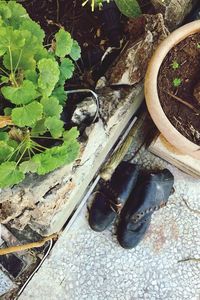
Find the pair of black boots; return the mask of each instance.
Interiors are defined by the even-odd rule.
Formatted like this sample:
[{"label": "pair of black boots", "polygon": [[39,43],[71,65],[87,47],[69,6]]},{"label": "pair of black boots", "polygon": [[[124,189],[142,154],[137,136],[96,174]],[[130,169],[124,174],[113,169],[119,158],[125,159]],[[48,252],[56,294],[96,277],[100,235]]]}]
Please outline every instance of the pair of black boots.
[{"label": "pair of black boots", "polygon": [[99,190],[94,193],[94,199],[89,212],[89,224],[92,229],[99,232],[104,231],[114,220],[116,216],[119,216],[119,222],[117,228],[117,237],[120,244],[123,248],[130,249],[138,245],[138,244],[143,238],[149,226],[153,212],[166,205],[167,202],[170,195],[173,190],[174,178],[170,171],[166,169],[158,172],[145,174],[139,170],[138,165],[123,161],[116,169],[112,176],[111,180],[107,182],[100,180]]}]

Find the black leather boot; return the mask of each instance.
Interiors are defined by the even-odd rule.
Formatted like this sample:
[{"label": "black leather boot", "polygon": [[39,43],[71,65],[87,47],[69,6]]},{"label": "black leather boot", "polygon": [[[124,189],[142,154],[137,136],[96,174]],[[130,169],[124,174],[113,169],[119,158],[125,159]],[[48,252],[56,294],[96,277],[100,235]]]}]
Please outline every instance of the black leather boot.
[{"label": "black leather boot", "polygon": [[166,205],[169,197],[173,189],[174,178],[170,171],[166,169],[156,173],[151,173],[148,175],[140,177],[135,188],[132,191],[124,207],[121,212],[120,219],[117,230],[117,237],[120,244],[123,248],[130,249],[137,246],[138,244],[143,238],[150,224],[152,214],[155,211]]},{"label": "black leather boot", "polygon": [[111,180],[107,182],[103,180],[100,180],[99,188],[93,195],[94,199],[89,212],[89,224],[92,229],[99,232],[104,230],[114,221],[115,217],[119,214],[121,210],[123,205],[128,198],[131,192],[135,185],[138,175],[138,167],[131,163],[123,161],[119,165],[116,169],[112,176]]}]

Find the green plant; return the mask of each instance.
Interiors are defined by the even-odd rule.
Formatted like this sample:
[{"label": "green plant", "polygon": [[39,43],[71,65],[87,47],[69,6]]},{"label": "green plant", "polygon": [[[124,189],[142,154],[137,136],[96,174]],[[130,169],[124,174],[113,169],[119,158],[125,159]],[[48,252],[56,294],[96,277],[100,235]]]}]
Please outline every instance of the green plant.
[{"label": "green plant", "polygon": [[121,12],[121,13],[130,18],[134,18],[140,15],[141,14],[141,10],[137,0],[115,0],[115,2]]},{"label": "green plant", "polygon": [[[92,11],[94,11],[97,6],[100,8],[102,7],[104,0],[85,0],[84,2],[83,0],[82,6],[84,6],[88,3],[90,3]],[[107,3],[111,2],[109,1],[111,0],[106,0]]]},{"label": "green plant", "polygon": [[173,70],[175,70],[179,68],[180,67],[179,63],[175,60],[174,60],[171,65]]},{"label": "green plant", "polygon": [[66,93],[64,89],[64,85],[66,80],[72,77],[74,69],[74,61],[79,59],[81,51],[77,42],[71,38],[71,35],[62,28],[56,34],[52,44],[48,46],[43,45],[45,35],[43,31],[37,23],[31,20],[23,6],[13,1],[0,1],[0,89],[1,93],[0,108],[0,188],[9,187],[22,181],[25,177],[26,173],[31,172],[43,175],[63,165],[71,162],[77,157],[79,150],[79,145],[77,141],[78,132],[74,127],[69,131],[65,131],[63,122],[60,117],[66,100]]},{"label": "green plant", "polygon": [[175,87],[179,87],[181,84],[182,80],[179,78],[175,78],[173,81],[173,86]]},{"label": "green plant", "polygon": [[[136,17],[141,14],[141,10],[137,0],[114,0],[116,4],[121,12],[123,14],[128,17],[132,18]],[[94,11],[95,7],[97,7],[101,8],[103,4],[105,1],[109,4],[110,0],[85,0],[84,2],[83,0],[82,6],[84,6],[88,3],[90,3],[92,11]]]},{"label": "green plant", "polygon": [[197,49],[200,49],[200,43],[197,43]]}]

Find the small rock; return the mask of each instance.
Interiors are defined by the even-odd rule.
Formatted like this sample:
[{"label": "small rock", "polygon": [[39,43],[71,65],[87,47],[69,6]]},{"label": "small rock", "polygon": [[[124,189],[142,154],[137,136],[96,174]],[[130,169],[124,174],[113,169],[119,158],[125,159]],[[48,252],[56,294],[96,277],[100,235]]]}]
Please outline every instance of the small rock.
[{"label": "small rock", "polygon": [[78,125],[79,125],[84,122],[88,120],[90,120],[94,119],[95,115],[97,111],[97,106],[93,97],[86,97],[85,100],[78,104],[76,109],[72,117],[72,122]]}]

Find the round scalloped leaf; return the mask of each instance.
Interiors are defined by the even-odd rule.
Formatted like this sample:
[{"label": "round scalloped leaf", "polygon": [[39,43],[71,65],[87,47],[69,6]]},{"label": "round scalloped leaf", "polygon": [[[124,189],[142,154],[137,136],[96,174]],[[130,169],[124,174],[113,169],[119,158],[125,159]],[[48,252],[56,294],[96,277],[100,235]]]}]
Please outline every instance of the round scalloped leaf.
[{"label": "round scalloped leaf", "polygon": [[0,188],[5,188],[11,186],[12,186],[15,184],[17,184],[22,181],[25,177],[25,175],[17,168],[17,164],[14,162],[5,162],[0,165]]},{"label": "round scalloped leaf", "polygon": [[77,41],[74,40],[73,43],[72,48],[70,54],[71,58],[76,61],[81,57],[81,49]]},{"label": "round scalloped leaf", "polygon": [[58,99],[55,97],[51,97],[49,98],[43,98],[40,102],[43,106],[43,111],[45,116],[47,117],[51,117],[55,116],[55,117],[59,118],[61,113],[63,109],[63,108],[59,103]]},{"label": "round scalloped leaf", "polygon": [[67,142],[68,143],[70,143],[76,141],[79,135],[79,132],[76,127],[71,128],[69,131],[65,131],[63,134],[63,140]]},{"label": "round scalloped leaf", "polygon": [[42,30],[39,24],[30,19],[27,19],[23,20],[23,21],[20,27],[21,31],[22,30],[24,29],[27,30],[32,33],[32,35],[36,37],[39,43],[42,44],[44,39],[45,35],[44,31]]},{"label": "round scalloped leaf", "polygon": [[15,124],[20,127],[26,127],[24,126],[34,127],[34,126],[38,120],[42,119],[43,107],[39,102],[34,101],[29,104],[19,108],[14,108],[12,111],[12,120],[14,123]]},{"label": "round scalloped leaf", "polygon": [[139,5],[137,0],[115,0],[115,2],[121,12],[121,13],[130,18],[134,18],[138,16],[142,13]]},{"label": "round scalloped leaf", "polygon": [[44,124],[45,122],[45,118],[42,119],[37,121],[34,127],[32,128],[31,133],[32,136],[36,136],[44,134],[47,130],[47,129]]},{"label": "round scalloped leaf", "polygon": [[4,115],[6,116],[10,116],[12,112],[12,108],[11,107],[8,107],[4,108]]},{"label": "round scalloped leaf", "polygon": [[11,10],[10,10],[5,1],[1,1],[0,4],[0,16],[3,20],[8,19],[12,16]]},{"label": "round scalloped leaf", "polygon": [[60,87],[56,87],[53,92],[52,95],[53,96],[54,96],[58,99],[60,104],[64,106],[66,102],[67,98],[67,93],[65,91],[63,86],[58,86]]},{"label": "round scalloped leaf", "polygon": [[32,159],[33,162],[38,166],[36,171],[39,175],[43,175],[52,171],[56,169],[59,165],[59,161],[54,160],[50,154],[46,153],[46,151],[40,154],[36,154]]},{"label": "round scalloped leaf", "polygon": [[21,86],[17,87],[7,86],[2,87],[1,91],[5,99],[9,100],[13,103],[17,105],[26,104],[30,103],[33,100],[37,97],[37,93],[35,85],[32,82],[28,80],[24,80]]},{"label": "round scalloped leaf", "polygon": [[[24,70],[30,70],[28,69],[35,70],[36,66],[36,61],[34,58],[34,53],[29,53],[31,52],[26,53],[26,50],[23,49],[23,54],[22,58],[19,63],[19,64],[18,64],[20,53],[21,53],[21,50],[17,50],[13,51],[12,55],[13,63],[14,68],[18,65],[18,69],[20,68]],[[6,53],[3,57],[3,64],[6,69],[11,70],[10,59],[9,53]]]},{"label": "round scalloped leaf", "polygon": [[52,171],[59,167],[64,166],[62,165],[68,164],[74,161],[76,158],[79,152],[79,145],[76,141],[76,143],[69,144],[65,142],[64,142],[62,146],[57,146],[47,150],[44,152],[40,154],[36,154],[32,159],[38,166],[37,172],[39,175],[43,175]]},{"label": "round scalloped leaf", "polygon": [[9,21],[10,21],[10,25],[14,27],[14,28],[18,28],[20,25],[22,21],[22,19],[29,18],[29,17],[25,9],[21,4],[17,3],[14,1],[8,1],[7,5],[11,11],[12,15],[12,16]]},{"label": "round scalloped leaf", "polygon": [[55,86],[59,79],[60,72],[58,63],[54,60],[52,59],[48,59],[42,58],[38,63],[38,68],[40,73],[39,76],[38,81],[38,85],[41,89],[44,96],[50,96]]},{"label": "round scalloped leaf", "polygon": [[11,51],[15,51],[17,49],[22,49],[25,44],[25,39],[20,30],[13,30],[13,28],[11,27],[7,27],[5,28],[1,28],[0,33],[0,54],[3,55],[9,48]]},{"label": "round scalloped leaf", "polygon": [[73,43],[73,39],[71,37],[70,33],[65,31],[65,30],[61,28],[58,33],[55,34],[56,42],[56,47],[55,54],[59,57],[63,58],[67,55],[69,55],[72,49]]},{"label": "round scalloped leaf", "polygon": [[19,166],[19,170],[24,173],[24,174],[29,172],[34,173],[36,172],[38,168],[38,164],[33,161],[34,160],[30,160],[28,161],[22,162]]},{"label": "round scalloped leaf", "polygon": [[65,58],[63,59],[62,59],[60,67],[61,75],[63,79],[64,77],[64,81],[71,78],[73,74],[75,67],[74,69],[74,65],[70,58]]},{"label": "round scalloped leaf", "polygon": [[0,163],[1,163],[7,160],[8,157],[14,152],[14,148],[11,147],[6,143],[4,141],[0,141]]},{"label": "round scalloped leaf", "polygon": [[65,164],[68,164],[72,162],[76,159],[78,155],[80,150],[80,146],[78,142],[75,139],[75,141],[70,143],[66,142],[63,143],[63,145],[66,149],[66,155]]},{"label": "round scalloped leaf", "polygon": [[6,132],[0,132],[0,141],[8,141],[9,137],[8,133]]},{"label": "round scalloped leaf", "polygon": [[52,136],[52,137],[57,138],[61,137],[64,129],[63,128],[64,122],[57,118],[58,117],[52,116],[54,117],[48,117],[45,121],[45,125],[46,127],[50,132]]}]

